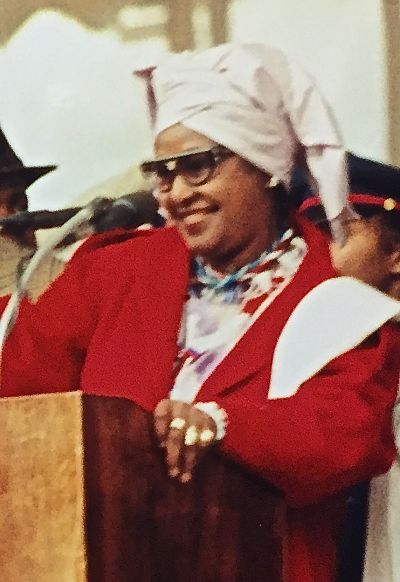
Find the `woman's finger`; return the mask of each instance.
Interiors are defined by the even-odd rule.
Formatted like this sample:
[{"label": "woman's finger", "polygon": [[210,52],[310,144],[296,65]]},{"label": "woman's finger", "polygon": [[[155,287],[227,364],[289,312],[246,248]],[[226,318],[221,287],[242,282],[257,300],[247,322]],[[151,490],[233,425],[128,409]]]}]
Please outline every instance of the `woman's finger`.
[{"label": "woman's finger", "polygon": [[180,429],[176,428],[170,428],[168,435],[165,442],[166,456],[166,461],[168,469],[169,475],[174,478],[179,476],[180,472],[180,462],[181,456],[184,446],[185,432],[185,428]]},{"label": "woman's finger", "polygon": [[182,457],[182,465],[181,469],[180,480],[182,483],[186,483],[190,481],[192,477],[193,471],[199,460],[202,449],[200,449],[197,442],[192,445],[186,445],[183,452]]},{"label": "woman's finger", "polygon": [[190,481],[195,467],[210,445],[214,443],[216,432],[214,429],[214,421],[196,409],[191,409],[191,425],[188,429],[185,436],[185,448],[182,455],[181,466],[181,474],[180,478],[181,482],[185,483]]},{"label": "woman's finger", "polygon": [[159,402],[153,413],[154,421],[154,426],[156,434],[159,440],[160,444],[164,444],[166,440],[169,430],[169,426],[171,422],[172,418],[172,411],[171,400],[166,399]]}]

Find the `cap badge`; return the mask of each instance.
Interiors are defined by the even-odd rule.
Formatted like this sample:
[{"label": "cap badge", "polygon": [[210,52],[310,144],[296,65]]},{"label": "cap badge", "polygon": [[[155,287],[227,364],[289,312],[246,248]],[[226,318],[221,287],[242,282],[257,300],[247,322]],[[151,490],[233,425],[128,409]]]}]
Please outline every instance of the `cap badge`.
[{"label": "cap badge", "polygon": [[386,211],[391,211],[395,209],[396,207],[396,201],[392,198],[388,198],[384,200],[383,207]]}]

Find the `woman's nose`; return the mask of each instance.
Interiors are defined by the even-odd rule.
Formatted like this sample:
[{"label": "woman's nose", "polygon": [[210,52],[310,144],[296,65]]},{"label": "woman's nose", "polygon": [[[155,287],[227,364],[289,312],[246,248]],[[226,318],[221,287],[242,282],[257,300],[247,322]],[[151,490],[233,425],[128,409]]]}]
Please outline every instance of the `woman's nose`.
[{"label": "woman's nose", "polygon": [[164,194],[166,202],[177,203],[183,204],[188,201],[190,201],[194,194],[194,188],[187,183],[182,177],[179,173],[174,179],[168,192]]}]

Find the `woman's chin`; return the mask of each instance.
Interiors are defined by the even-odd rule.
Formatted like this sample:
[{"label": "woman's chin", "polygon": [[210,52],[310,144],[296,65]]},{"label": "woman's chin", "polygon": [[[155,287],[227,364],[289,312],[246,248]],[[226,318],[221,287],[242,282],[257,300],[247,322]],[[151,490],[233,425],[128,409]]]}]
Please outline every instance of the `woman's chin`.
[{"label": "woman's chin", "polygon": [[190,235],[186,232],[181,232],[183,238],[184,238],[186,245],[190,251],[192,255],[196,256],[200,256],[206,258],[211,258],[215,255],[219,255],[218,250],[222,241],[220,241],[220,237],[210,235],[210,233],[207,233],[195,235]]}]

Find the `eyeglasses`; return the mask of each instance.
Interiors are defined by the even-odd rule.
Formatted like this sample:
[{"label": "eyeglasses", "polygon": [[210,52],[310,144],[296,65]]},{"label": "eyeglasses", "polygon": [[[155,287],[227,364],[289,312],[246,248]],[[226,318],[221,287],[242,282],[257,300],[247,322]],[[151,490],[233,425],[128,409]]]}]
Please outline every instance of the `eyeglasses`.
[{"label": "eyeglasses", "polygon": [[218,145],[206,150],[185,152],[179,155],[163,159],[143,162],[140,167],[142,172],[146,178],[150,178],[159,192],[167,192],[171,190],[175,178],[179,174],[189,186],[199,186],[204,184],[210,180],[218,164],[228,157],[234,155],[234,153],[220,145]]}]

